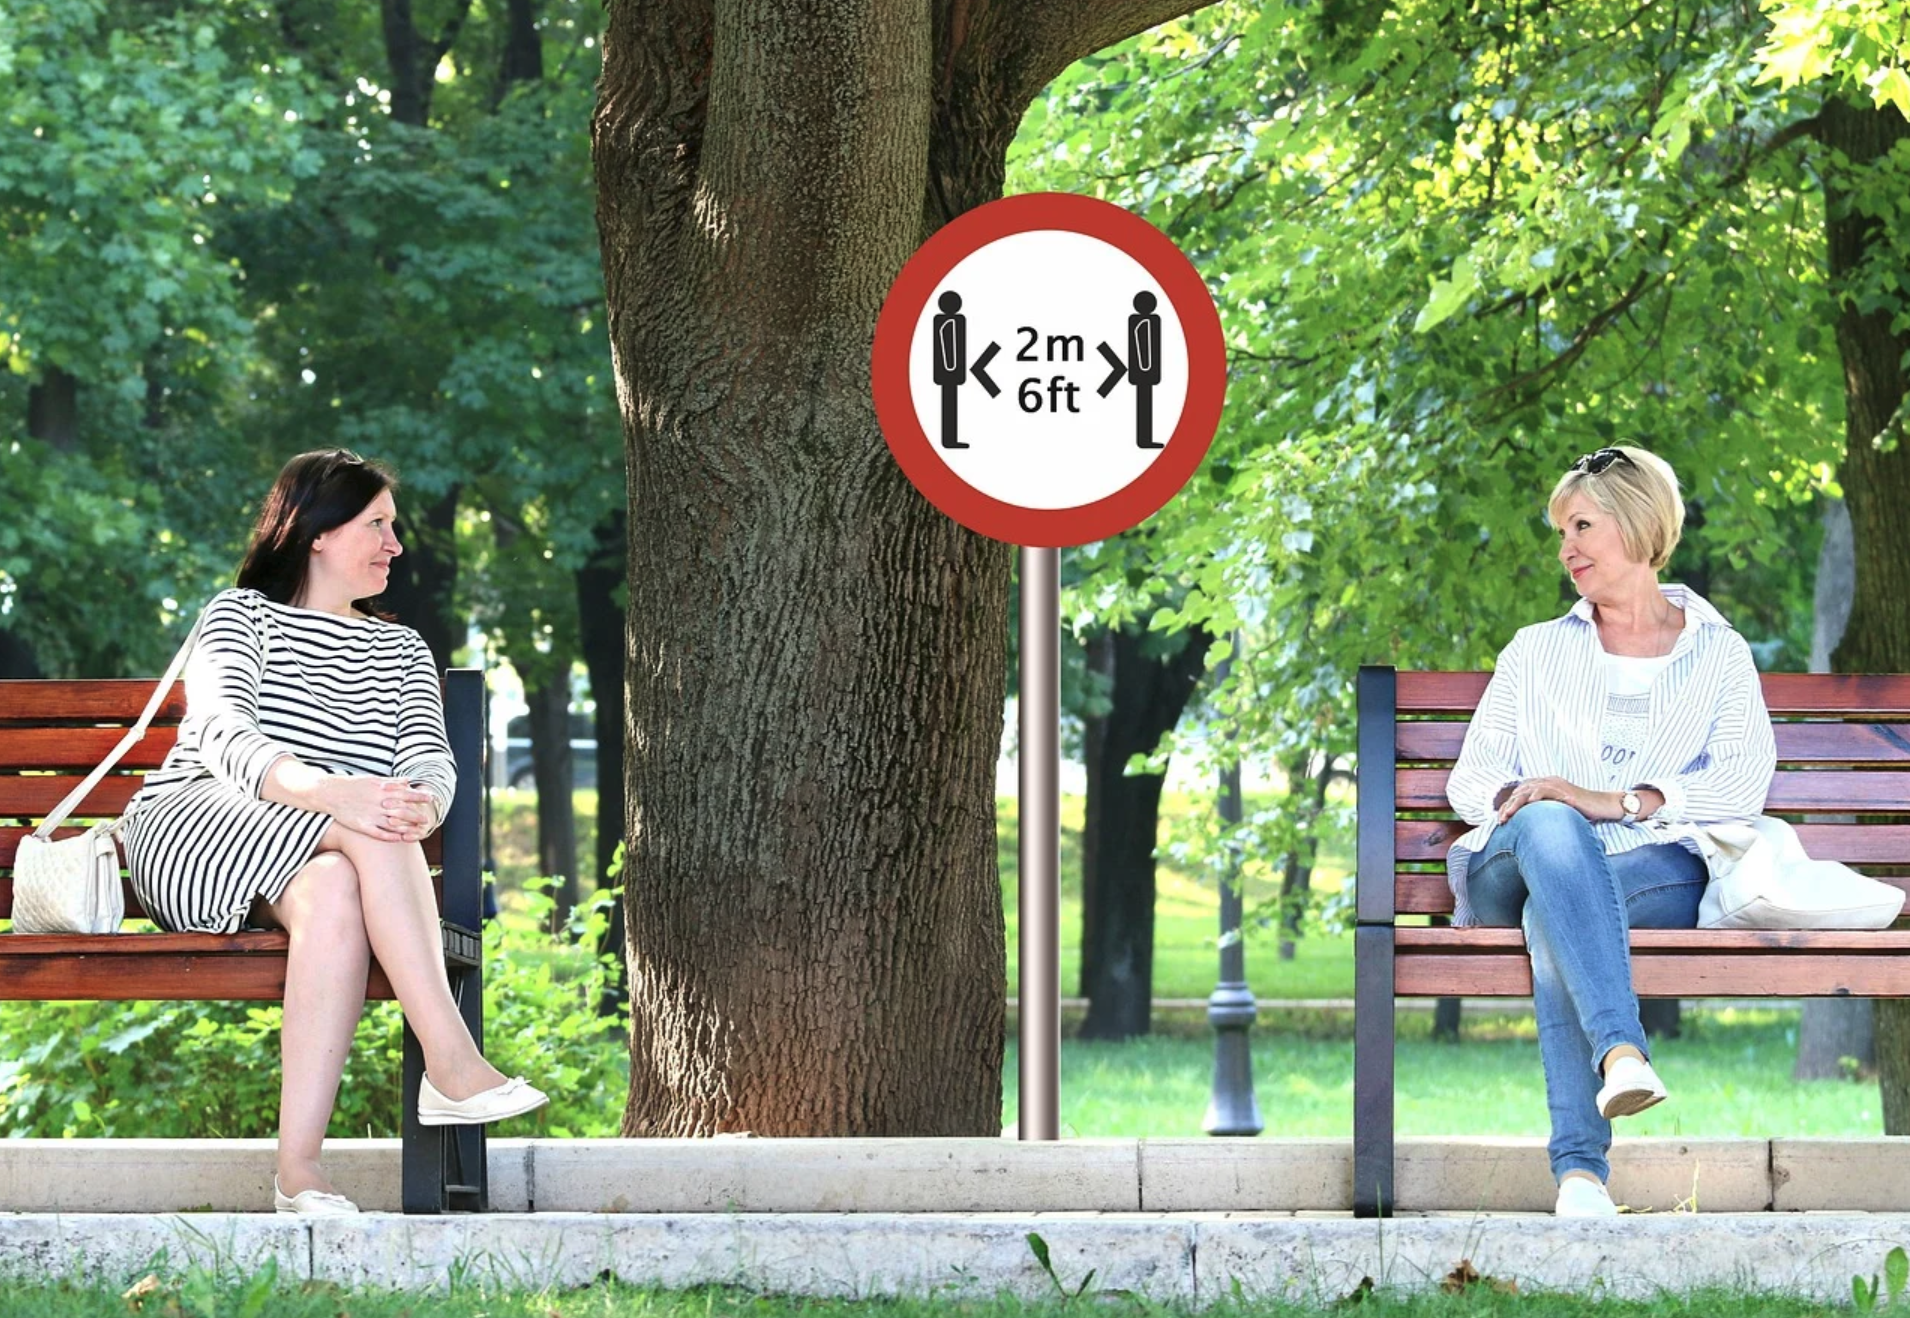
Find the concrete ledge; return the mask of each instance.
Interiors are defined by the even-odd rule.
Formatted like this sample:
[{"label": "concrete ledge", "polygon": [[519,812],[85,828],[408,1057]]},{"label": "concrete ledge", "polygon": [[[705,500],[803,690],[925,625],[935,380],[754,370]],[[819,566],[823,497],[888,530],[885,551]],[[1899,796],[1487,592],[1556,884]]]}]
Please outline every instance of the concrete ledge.
[{"label": "concrete ledge", "polygon": [[[1344,1211],[1351,1206],[1351,1143],[1324,1139],[1174,1139],[1019,1142],[998,1139],[716,1140],[492,1140],[489,1149],[495,1211],[662,1213],[1235,1212]],[[1620,1139],[1612,1154],[1614,1196],[1636,1211],[1910,1211],[1910,1137],[1870,1140]],[[0,1140],[0,1213],[269,1211],[272,1141]],[[1541,1139],[1413,1138],[1398,1141],[1398,1204],[1405,1211],[1550,1212],[1555,1196]],[[400,1205],[398,1140],[340,1140],[327,1142],[326,1162],[341,1190],[372,1211],[396,1211]]]},{"label": "concrete ledge", "polygon": [[[0,1211],[42,1213],[153,1212],[271,1212],[275,1140],[0,1140]],[[366,1210],[396,1212],[401,1208],[401,1142],[396,1139],[328,1140],[324,1164],[339,1190]],[[488,1141],[488,1167],[493,1208],[504,1213],[530,1211],[530,1141],[495,1139]]]},{"label": "concrete ledge", "polygon": [[[1769,1142],[1756,1139],[1643,1138],[1617,1141],[1612,1148],[1610,1187],[1616,1201],[1634,1211],[1758,1212],[1770,1208],[1773,1201]],[[1399,1208],[1409,1211],[1552,1212],[1557,1193],[1543,1139],[1533,1138],[1484,1138],[1450,1139],[1415,1137],[1396,1141],[1396,1191]]]},{"label": "concrete ledge", "polygon": [[73,1278],[123,1285],[152,1270],[173,1274],[192,1266],[245,1275],[273,1259],[284,1285],[314,1279],[358,1286],[441,1289],[454,1278],[529,1289],[587,1284],[606,1272],[632,1284],[672,1287],[724,1283],[765,1291],[831,1296],[926,1295],[985,1297],[1004,1291],[1029,1299],[1055,1294],[1026,1242],[1031,1231],[1044,1237],[1060,1281],[1072,1290],[1094,1270],[1093,1288],[1196,1304],[1228,1299],[1237,1287],[1248,1297],[1327,1302],[1354,1291],[1364,1276],[1400,1293],[1430,1290],[1462,1260],[1527,1292],[1553,1290],[1636,1300],[1716,1286],[1835,1302],[1849,1297],[1851,1276],[1878,1273],[1890,1248],[1910,1242],[1910,1214],[1674,1214],[1564,1220],[1521,1214],[1408,1215],[1379,1224],[1331,1214],[580,1214],[550,1214],[439,1218],[370,1214],[350,1219],[301,1219],[263,1215],[0,1215],[0,1274],[42,1280]]},{"label": "concrete ledge", "polygon": [[535,1206],[540,1211],[623,1212],[834,1212],[1140,1210],[1139,1142],[1132,1140],[1077,1140],[1043,1143],[980,1139],[728,1139],[539,1141],[534,1152]]},{"label": "concrete ledge", "polygon": [[1352,1152],[1350,1140],[1310,1139],[1209,1138],[1205,1139],[1147,1139],[1140,1142],[1140,1207],[1149,1211],[1179,1212],[1210,1211],[1285,1212],[1306,1209],[1350,1207],[1352,1200]]},{"label": "concrete ledge", "polygon": [[1856,1141],[1832,1139],[1775,1139],[1770,1142],[1775,1207],[1784,1211],[1840,1209],[1891,1212],[1910,1210],[1910,1135]]}]

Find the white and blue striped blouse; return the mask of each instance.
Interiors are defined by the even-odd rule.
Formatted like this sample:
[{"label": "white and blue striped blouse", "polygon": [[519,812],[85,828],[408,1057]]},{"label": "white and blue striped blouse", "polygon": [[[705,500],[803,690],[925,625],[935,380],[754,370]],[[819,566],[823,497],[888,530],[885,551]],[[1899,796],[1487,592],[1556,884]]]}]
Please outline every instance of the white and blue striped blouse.
[{"label": "white and blue striped blouse", "polygon": [[[1697,826],[1759,817],[1775,771],[1775,739],[1757,671],[1747,643],[1707,601],[1683,585],[1660,586],[1667,600],[1684,611],[1685,623],[1666,663],[1650,684],[1649,732],[1626,786],[1656,788],[1666,804],[1643,822],[1611,821],[1592,824],[1608,856],[1655,843],[1678,842],[1702,857]],[[1483,848],[1496,826],[1495,798],[1504,787],[1526,778],[1559,777],[1580,786],[1606,791],[1609,771],[1600,758],[1608,705],[1606,667],[1590,601],[1581,600],[1562,618],[1521,628],[1500,655],[1448,783],[1448,799],[1461,818],[1475,827],[1451,846],[1446,863],[1455,901],[1454,926],[1477,924],[1465,890],[1470,859]]]}]

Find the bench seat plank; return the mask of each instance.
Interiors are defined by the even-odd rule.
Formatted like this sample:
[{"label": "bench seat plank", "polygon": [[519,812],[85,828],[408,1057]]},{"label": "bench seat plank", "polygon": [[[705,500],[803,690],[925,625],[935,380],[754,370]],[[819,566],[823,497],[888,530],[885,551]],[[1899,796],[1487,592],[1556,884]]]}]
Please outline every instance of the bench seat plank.
[{"label": "bench seat plank", "polygon": [[[1800,843],[1812,859],[1840,861],[1849,864],[1910,866],[1910,825],[1803,823],[1795,826]],[[1471,826],[1456,820],[1402,820],[1395,823],[1395,856],[1400,862],[1443,862],[1452,843],[1469,831]],[[4,830],[0,830],[0,857],[4,857],[6,842]]]},{"label": "bench seat plank", "polygon": [[[1642,997],[1800,997],[1823,996],[1910,997],[1910,957],[1844,952],[1801,955],[1795,951],[1694,954],[1647,950],[1633,953],[1635,991]],[[1401,997],[1523,997],[1531,995],[1530,961],[1524,956],[1498,952],[1450,953],[1402,951],[1395,959],[1394,992]]]},{"label": "bench seat plank", "polygon": [[[196,934],[36,935],[0,935],[0,1000],[95,1000],[99,1001],[188,1000],[283,1001],[287,936],[280,932],[249,932],[231,936]],[[389,1001],[394,995],[382,970],[374,962],[368,978],[367,998]]]},{"label": "bench seat plank", "polygon": [[[1781,768],[1775,773],[1766,801],[1766,812],[1833,813],[1870,812],[1905,813],[1910,799],[1910,772],[1881,770],[1787,770]],[[1402,769],[1397,772],[1397,809],[1403,811],[1451,811],[1446,791],[1449,769]],[[4,813],[7,790],[4,780],[0,780],[0,813]]]},{"label": "bench seat plank", "polygon": [[[139,717],[154,692],[155,679],[0,679],[0,724],[27,724],[43,726],[64,721],[83,722],[120,722],[130,727]],[[177,723],[188,712],[184,681],[178,679],[155,713],[155,722]]]},{"label": "bench seat plank", "polygon": [[[1791,952],[1858,951],[1902,956],[1910,951],[1910,930],[1770,930],[1636,929],[1629,932],[1633,950],[1698,953],[1779,950]],[[1466,928],[1399,927],[1396,932],[1396,945],[1401,952],[1470,952],[1500,950],[1524,954],[1524,937],[1521,929],[1477,926]]]},{"label": "bench seat plank", "polygon": [[[1864,723],[1820,722],[1776,722],[1774,728],[1777,755],[1780,762],[1821,765],[1866,765],[1877,766],[1910,764],[1910,723]],[[1395,755],[1400,762],[1453,762],[1458,758],[1470,723],[1466,721],[1416,721],[1397,724]],[[0,755],[4,754],[4,734],[0,734]]]}]

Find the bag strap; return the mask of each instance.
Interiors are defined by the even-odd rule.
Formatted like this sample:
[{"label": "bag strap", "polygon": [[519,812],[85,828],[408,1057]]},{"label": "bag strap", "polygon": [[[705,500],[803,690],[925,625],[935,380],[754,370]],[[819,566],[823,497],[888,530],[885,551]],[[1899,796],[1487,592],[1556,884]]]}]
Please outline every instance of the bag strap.
[{"label": "bag strap", "polygon": [[50,812],[33,832],[34,837],[46,840],[128,750],[142,738],[157,710],[178,676],[198,638],[205,614],[203,608],[189,634],[156,687],[139,719],[117,746],[75,789]]}]

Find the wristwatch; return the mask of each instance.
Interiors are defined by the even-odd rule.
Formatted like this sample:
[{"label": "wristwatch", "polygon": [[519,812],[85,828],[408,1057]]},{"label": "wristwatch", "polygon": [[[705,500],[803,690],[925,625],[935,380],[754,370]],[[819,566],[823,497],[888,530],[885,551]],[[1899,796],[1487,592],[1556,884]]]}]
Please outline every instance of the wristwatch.
[{"label": "wristwatch", "polygon": [[1627,790],[1621,796],[1621,809],[1625,820],[1629,822],[1638,822],[1642,808],[1642,802],[1636,790]]}]

